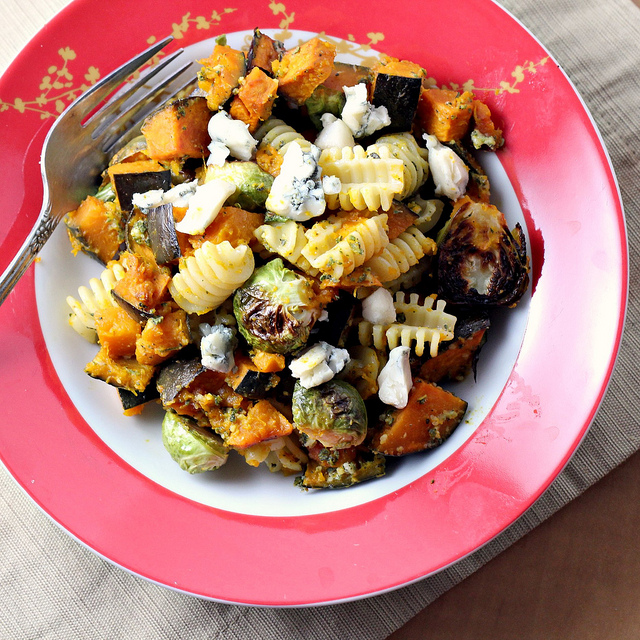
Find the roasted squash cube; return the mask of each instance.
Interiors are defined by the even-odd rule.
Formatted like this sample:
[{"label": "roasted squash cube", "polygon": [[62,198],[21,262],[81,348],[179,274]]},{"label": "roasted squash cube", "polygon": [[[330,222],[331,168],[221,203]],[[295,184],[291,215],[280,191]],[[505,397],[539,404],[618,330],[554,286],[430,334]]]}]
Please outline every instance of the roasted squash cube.
[{"label": "roasted squash cube", "polygon": [[373,437],[371,444],[372,450],[391,456],[400,456],[436,447],[448,438],[461,421],[467,409],[467,403],[451,393],[433,384],[416,378],[410,394],[407,406],[402,409],[390,410],[383,415],[380,427]]},{"label": "roasted squash cube", "polygon": [[223,107],[231,96],[233,91],[238,85],[240,78],[246,74],[246,61],[244,53],[233,49],[226,45],[216,44],[210,57],[199,61],[203,65],[198,74],[198,85],[206,94],[207,107],[212,111],[216,111]]},{"label": "roasted squash cube", "polygon": [[274,102],[277,96],[278,81],[270,77],[259,67],[254,67],[248,75],[240,82],[240,86],[230,105],[229,112],[232,117],[247,124],[250,132],[254,133],[263,121],[267,120],[271,114]]},{"label": "roasted squash cube", "polygon": [[141,130],[147,141],[147,155],[152,159],[164,161],[180,160],[186,158],[199,158],[207,155],[210,138],[208,131],[208,123],[211,116],[206,99],[202,97],[190,97],[176,100],[165,105],[148,117],[143,124]]},{"label": "roasted squash cube", "polygon": [[438,89],[433,88],[427,89],[422,88],[417,110],[420,126],[427,134],[434,135],[442,142],[446,142],[462,139],[467,132],[472,114],[472,107],[473,95],[469,92],[460,93],[454,90]]},{"label": "roasted squash cube", "polygon": [[135,344],[135,352],[136,358],[141,364],[156,365],[168,359],[191,342],[186,313],[182,309],[162,316],[159,321],[152,319],[147,321]]},{"label": "roasted squash cube", "polygon": [[336,47],[331,43],[323,41],[316,37],[291,50],[287,51],[280,62],[274,62],[274,68],[279,85],[279,92],[294,103],[301,105],[310,97],[314,90],[328,78],[331,73],[336,52]]},{"label": "roasted squash cube", "polygon": [[124,238],[124,223],[121,215],[115,203],[106,203],[92,196],[87,196],[75,211],[70,212],[65,218],[65,222],[74,254],[81,250],[96,257],[105,264],[115,257]]},{"label": "roasted squash cube", "polygon": [[134,355],[136,348],[136,341],[141,334],[142,328],[125,310],[118,306],[113,306],[97,311],[94,317],[99,344],[106,349],[111,357],[115,358]]}]

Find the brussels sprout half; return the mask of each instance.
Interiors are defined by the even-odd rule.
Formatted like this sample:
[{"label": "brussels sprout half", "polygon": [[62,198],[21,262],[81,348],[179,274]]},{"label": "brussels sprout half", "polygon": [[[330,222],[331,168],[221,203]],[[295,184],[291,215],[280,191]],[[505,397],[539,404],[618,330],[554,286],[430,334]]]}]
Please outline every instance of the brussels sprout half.
[{"label": "brussels sprout half", "polygon": [[212,432],[197,425],[193,420],[170,411],[165,414],[162,424],[162,440],[165,448],[182,469],[192,474],[217,469],[227,462],[228,451],[219,437]]},{"label": "brussels sprout half", "polygon": [[452,303],[514,306],[527,289],[529,278],[529,267],[524,236],[519,224],[512,232],[508,229],[504,216],[496,207],[464,198],[456,204],[451,220],[439,235],[438,267],[439,296]]},{"label": "brussels sprout half", "polygon": [[294,425],[302,434],[328,448],[339,449],[356,446],[362,443],[367,433],[367,412],[364,402],[355,387],[344,381],[335,379],[307,390],[298,381],[295,386],[292,401]]},{"label": "brussels sprout half", "polygon": [[275,259],[256,270],[249,280],[236,291],[233,302],[234,312],[240,333],[254,349],[275,353],[285,354],[300,348],[306,343],[311,329],[320,314],[311,283],[307,279],[284,267],[281,259]]}]

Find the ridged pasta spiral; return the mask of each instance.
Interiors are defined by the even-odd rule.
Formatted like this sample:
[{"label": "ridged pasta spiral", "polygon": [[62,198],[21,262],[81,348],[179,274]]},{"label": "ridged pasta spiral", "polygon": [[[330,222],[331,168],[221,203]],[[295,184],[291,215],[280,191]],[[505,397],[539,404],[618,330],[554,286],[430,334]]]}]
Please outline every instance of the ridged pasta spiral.
[{"label": "ridged pasta spiral", "polygon": [[284,156],[288,146],[292,141],[297,141],[301,147],[303,151],[308,151],[311,145],[300,133],[280,119],[274,118],[270,118],[257,130],[254,136],[259,142],[258,149],[263,149],[270,146],[276,149],[280,155]]},{"label": "ridged pasta spiral", "polygon": [[119,280],[125,275],[125,270],[118,262],[112,262],[102,272],[99,278],[93,278],[89,280],[89,287],[85,286],[78,287],[78,294],[80,301],[70,295],[66,299],[67,303],[71,309],[69,320],[71,327],[79,334],[90,342],[97,343],[97,336],[94,317],[96,312],[117,305],[110,292]]},{"label": "ridged pasta spiral", "polygon": [[[387,214],[380,214],[369,218],[364,218],[349,227],[343,237],[337,234],[341,233],[341,228],[331,230],[335,244],[327,250],[316,253],[311,249],[309,242],[302,250],[303,256],[307,258],[313,267],[317,268],[324,274],[335,280],[347,275],[383,249],[389,242],[387,231]],[[314,233],[314,228],[306,232],[307,238]]]},{"label": "ridged pasta spiral", "polygon": [[381,252],[366,262],[365,266],[370,268],[372,274],[376,276],[382,284],[396,279],[406,272],[421,259],[426,255],[434,255],[438,249],[434,240],[425,236],[417,227],[411,226],[387,244]]},{"label": "ridged pasta spiral", "polygon": [[361,210],[376,210],[382,208],[383,212],[390,209],[394,197],[403,192],[404,186],[404,165],[402,160],[393,157],[388,147],[381,147],[376,157],[370,157],[360,145],[353,147],[323,149],[319,160],[319,164],[325,175],[334,176],[341,180],[341,191],[337,194],[326,194],[326,201],[328,209]]},{"label": "ridged pasta spiral", "polygon": [[234,248],[228,240],[218,244],[207,241],[191,255],[181,261],[179,268],[169,285],[170,293],[178,305],[189,313],[201,314],[215,309],[251,276],[255,267],[253,253],[247,245],[240,245]]},{"label": "ridged pasta spiral", "polygon": [[429,174],[428,151],[419,147],[414,137],[408,133],[399,133],[380,137],[375,143],[366,148],[366,153],[370,156],[374,154],[381,155],[382,148],[387,148],[391,156],[402,161],[404,169],[404,188],[397,198],[402,200],[416,192],[427,179]]},{"label": "ridged pasta spiral", "polygon": [[319,269],[313,267],[307,259],[301,254],[308,241],[305,235],[305,227],[292,220],[284,222],[277,222],[265,224],[257,228],[254,234],[266,250],[272,254],[278,254],[292,264],[308,274],[314,276],[318,275]]},{"label": "ridged pasta spiral", "polygon": [[397,292],[394,303],[397,314],[404,316],[404,322],[387,325],[373,324],[363,319],[359,324],[359,341],[364,346],[374,345],[376,349],[382,350],[386,348],[392,349],[400,345],[413,348],[417,356],[423,356],[425,344],[430,343],[430,357],[435,357],[438,351],[439,342],[452,340],[456,317],[444,311],[446,303],[442,300],[436,300],[432,297],[428,297],[423,304],[419,304],[419,294],[411,294],[408,303],[404,292]]}]

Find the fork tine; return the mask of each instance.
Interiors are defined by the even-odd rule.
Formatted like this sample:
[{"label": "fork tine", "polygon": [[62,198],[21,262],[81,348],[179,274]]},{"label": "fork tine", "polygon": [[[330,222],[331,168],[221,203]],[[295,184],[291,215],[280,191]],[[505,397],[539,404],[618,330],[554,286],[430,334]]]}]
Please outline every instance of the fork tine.
[{"label": "fork tine", "polygon": [[93,125],[95,128],[92,134],[92,138],[94,139],[111,124],[110,117],[116,115],[120,107],[137,91],[146,84],[163,69],[173,62],[176,58],[182,54],[183,49],[179,49],[165,58],[155,66],[151,67],[147,73],[139,77],[136,81],[124,86],[121,91],[115,95],[106,103],[93,114],[89,118],[82,126],[90,130]]},{"label": "fork tine", "polygon": [[168,36],[153,45],[106,76],[100,81],[94,85],[84,94],[79,98],[76,107],[83,107],[82,117],[84,117],[94,109],[122,82],[173,40],[173,36]]},{"label": "fork tine", "polygon": [[[188,62],[157,86],[151,88],[134,104],[129,108],[123,111],[102,130],[104,137],[101,148],[108,154],[117,143],[138,133],[137,129],[142,120],[157,107],[156,98],[164,92],[166,88],[193,66],[193,62]],[[172,91],[169,95],[165,97],[164,101],[170,100],[196,82],[195,76],[190,76],[188,80]]]}]

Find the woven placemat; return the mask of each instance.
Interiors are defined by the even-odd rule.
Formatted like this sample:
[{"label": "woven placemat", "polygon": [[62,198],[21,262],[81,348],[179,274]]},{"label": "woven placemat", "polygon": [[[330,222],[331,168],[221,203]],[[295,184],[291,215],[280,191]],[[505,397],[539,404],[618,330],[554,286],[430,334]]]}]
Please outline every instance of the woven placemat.
[{"label": "woven placemat", "polygon": [[[357,602],[320,608],[277,610],[217,604],[186,596],[144,581],[105,562],[61,531],[31,502],[4,469],[0,468],[0,639],[175,638],[342,639],[375,640],[386,637],[439,596],[501,552],[609,472],[640,447],[640,431],[636,415],[638,395],[635,374],[640,357],[638,330],[638,269],[637,252],[640,230],[640,155],[638,141],[640,130],[638,72],[640,65],[640,10],[629,0],[564,0],[505,0],[502,4],[536,35],[566,71],[587,104],[603,136],[617,174],[626,211],[630,248],[630,297],[627,323],[617,367],[597,417],[575,456],[541,499],[510,528],[483,548],[443,572],[394,592]],[[23,31],[10,34],[20,42],[66,1],[39,0],[27,11],[14,0],[4,0],[5,10],[18,11]]]}]

